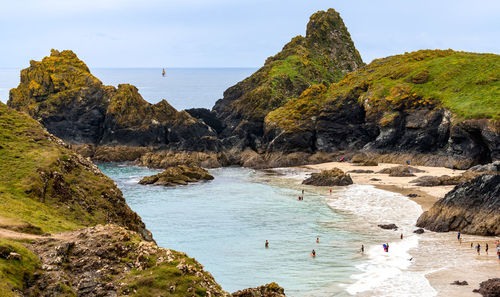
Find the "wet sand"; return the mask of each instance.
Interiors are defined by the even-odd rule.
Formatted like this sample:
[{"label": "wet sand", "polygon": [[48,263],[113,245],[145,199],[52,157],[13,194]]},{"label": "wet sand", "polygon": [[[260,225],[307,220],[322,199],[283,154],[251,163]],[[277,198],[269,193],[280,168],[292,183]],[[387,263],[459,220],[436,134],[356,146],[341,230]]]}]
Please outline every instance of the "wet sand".
[{"label": "wet sand", "polygon": [[[471,291],[479,287],[479,283],[488,279],[500,276],[500,261],[497,256],[494,241],[500,238],[464,235],[461,246],[457,240],[456,232],[440,233],[427,231],[421,235],[418,248],[410,251],[415,265],[410,266],[409,270],[425,274],[432,287],[437,291],[437,296],[481,296]],[[320,164],[303,166],[308,169],[317,170],[331,169],[336,167],[346,172],[358,169],[375,171],[372,173],[349,173],[354,183],[372,185],[380,189],[398,193],[406,196],[417,193],[417,197],[410,198],[421,206],[423,211],[427,210],[455,186],[420,187],[408,182],[418,177],[427,175],[434,176],[448,175],[450,176],[459,175],[464,171],[439,167],[411,166],[426,171],[422,173],[415,173],[416,177],[391,177],[387,174],[380,174],[374,173],[383,169],[401,165],[382,163],[377,166],[360,166],[345,162],[330,162]],[[472,241],[474,246],[479,242],[481,246],[481,256],[477,255],[475,249],[469,247]],[[459,286],[450,284],[457,280],[469,282],[467,286]],[[489,255],[485,254],[484,248],[486,241],[489,245]]]}]

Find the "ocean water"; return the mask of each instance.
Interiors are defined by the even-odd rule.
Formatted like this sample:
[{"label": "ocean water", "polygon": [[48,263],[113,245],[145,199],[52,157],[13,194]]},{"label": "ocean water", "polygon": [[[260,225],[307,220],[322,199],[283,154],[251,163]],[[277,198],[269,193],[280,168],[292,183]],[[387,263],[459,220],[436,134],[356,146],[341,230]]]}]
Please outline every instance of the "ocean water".
[{"label": "ocean water", "polygon": [[[161,74],[162,68],[92,68],[91,73],[103,82],[103,84],[116,86],[120,84],[128,83],[136,86],[145,100],[151,103],[156,103],[165,98],[173,107],[179,110],[191,108],[200,107],[211,109],[216,101],[222,97],[225,90],[238,82],[251,75],[257,68],[167,68],[165,78]],[[16,87],[19,83],[20,77],[20,69],[0,69],[0,101],[5,103],[8,99],[9,89]]]},{"label": "ocean water", "polygon": [[[183,251],[203,264],[225,290],[230,291],[256,286],[274,281],[284,287],[287,296],[435,296],[424,275],[407,271],[411,263],[408,251],[418,245],[418,238],[411,232],[415,221],[422,209],[415,203],[400,195],[378,190],[370,186],[355,185],[335,188],[330,196],[328,188],[303,186],[300,183],[306,175],[305,171],[293,169],[279,169],[272,171],[259,171],[242,168],[223,168],[209,170],[216,178],[212,181],[171,188],[167,187],[137,185],[141,177],[159,172],[148,168],[109,163],[98,165],[104,173],[115,180],[132,209],[140,215],[160,246]],[[397,222],[401,231],[407,235],[403,241],[399,239],[400,232],[381,230],[377,223]],[[380,245],[386,241],[391,245],[390,253],[385,253]],[[305,201],[298,201],[297,197],[303,188],[305,192]],[[365,255],[358,252],[362,243],[366,247]],[[313,248],[317,251],[317,258],[309,256]],[[270,241],[270,248],[264,248],[265,239]],[[321,239],[319,244],[315,242],[317,236]]]}]

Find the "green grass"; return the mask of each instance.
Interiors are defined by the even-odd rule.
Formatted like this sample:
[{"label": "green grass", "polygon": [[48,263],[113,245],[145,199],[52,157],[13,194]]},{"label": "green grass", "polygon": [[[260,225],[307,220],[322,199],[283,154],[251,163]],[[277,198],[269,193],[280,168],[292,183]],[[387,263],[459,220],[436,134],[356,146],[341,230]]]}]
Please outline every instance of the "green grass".
[{"label": "green grass", "polygon": [[9,260],[0,258],[0,296],[10,297],[11,296],[19,296],[11,290],[22,290],[25,288],[26,281],[32,278],[34,273],[40,266],[39,259],[30,251],[18,242],[12,240],[0,239],[0,249],[6,249],[19,254],[22,256],[22,260],[15,260],[11,259]]},{"label": "green grass", "polygon": [[290,101],[282,107],[270,113],[266,118],[266,123],[288,129],[298,129],[307,125],[311,117],[319,114],[321,108],[327,104],[339,107],[348,99],[357,98],[358,102],[364,105],[368,114],[381,114],[401,110],[441,107],[449,110],[456,116],[454,120],[477,118],[485,118],[495,120],[500,119],[500,56],[492,54],[482,54],[459,52],[448,50],[423,50],[375,60],[367,66],[356,72],[348,74],[340,82],[331,84],[328,89],[322,89],[320,93],[305,90],[301,96]]},{"label": "green grass", "polygon": [[[27,223],[39,228],[44,233],[49,233],[72,230],[87,226],[108,222],[112,219],[118,221],[126,218],[119,218],[130,211],[123,201],[115,201],[107,197],[121,197],[112,180],[103,175],[96,175],[78,161],[76,154],[70,150],[50,140],[48,133],[42,128],[40,124],[25,114],[20,113],[0,103],[0,170],[0,217],[8,218],[15,225]],[[60,180],[54,177],[56,173],[62,178]]]}]

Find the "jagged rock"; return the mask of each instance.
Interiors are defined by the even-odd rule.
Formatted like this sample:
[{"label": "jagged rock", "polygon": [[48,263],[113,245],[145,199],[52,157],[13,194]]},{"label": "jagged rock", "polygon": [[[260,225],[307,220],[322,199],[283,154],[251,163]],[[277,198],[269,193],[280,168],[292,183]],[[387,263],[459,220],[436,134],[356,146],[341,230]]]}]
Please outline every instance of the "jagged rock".
[{"label": "jagged rock", "polygon": [[422,214],[417,221],[417,226],[438,232],[459,231],[463,233],[489,236],[496,235],[500,235],[500,175],[482,175],[468,182],[458,185],[443,198],[436,202],[432,208]]},{"label": "jagged rock", "polygon": [[479,172],[500,172],[500,161],[496,161],[491,163],[483,165],[477,165],[472,167],[468,169],[468,171]]},{"label": "jagged rock", "polygon": [[189,183],[196,182],[202,180],[211,180],[215,178],[207,172],[205,169],[195,166],[178,165],[178,166],[168,168],[162,172],[155,175],[142,178],[138,183],[145,185],[149,184],[167,186],[186,185]]},{"label": "jagged rock", "polygon": [[398,226],[392,223],[390,224],[380,224],[377,226],[383,229],[392,230],[397,230],[398,228]]},{"label": "jagged rock", "polygon": [[[104,85],[91,74],[87,66],[71,51],[62,51],[52,50],[51,55],[40,62],[32,61],[30,67],[21,71],[21,81],[18,87],[10,91],[8,105],[18,110],[26,112],[45,126],[48,131],[72,144],[90,145],[95,147],[87,152],[93,155],[97,146],[165,147],[180,150],[207,151],[217,151],[221,148],[215,131],[200,120],[194,118],[184,111],[178,112],[164,100],[154,104],[147,103],[138,92],[136,87],[126,84],[121,84],[116,88]],[[137,158],[135,154],[119,155],[117,159],[112,159],[113,154],[108,154],[109,161],[123,161],[124,157]]]},{"label": "jagged rock", "polygon": [[389,174],[389,176],[398,177],[403,177],[416,176],[412,173],[418,173],[425,172],[425,171],[409,166],[405,166],[401,165],[399,166],[388,168],[386,168],[377,172],[377,173],[384,174]]},{"label": "jagged rock", "polygon": [[481,282],[480,284],[480,288],[478,289],[473,290],[473,292],[480,293],[482,296],[487,297],[496,297],[500,296],[500,278],[493,278],[486,281]]},{"label": "jagged rock", "polygon": [[[215,281],[209,273],[203,270],[203,266],[193,259],[188,258],[185,254],[159,247],[153,242],[142,241],[139,234],[115,225],[99,225],[94,227],[59,234],[57,238],[40,239],[33,242],[27,246],[40,258],[41,266],[41,272],[29,283],[24,292],[26,296],[55,296],[64,292],[69,295],[82,296],[120,296],[129,294],[131,289],[135,290],[140,296],[142,292],[154,292],[160,296],[165,296],[174,293],[179,296],[187,296],[189,292],[196,290],[204,291],[209,296],[229,296]],[[157,280],[158,270],[162,271],[161,280]]]},{"label": "jagged rock", "polygon": [[[301,144],[312,139],[310,135],[291,135],[286,139],[274,139],[276,145],[263,139],[264,129],[264,119],[269,112],[283,105],[291,98],[298,96],[311,85],[323,83],[327,84],[339,80],[347,73],[359,69],[363,63],[339,14],[333,8],[326,11],[320,11],[312,15],[308,24],[305,37],[297,36],[284,46],[282,51],[274,56],[267,59],[263,67],[247,78],[226,90],[223,99],[218,100],[213,108],[218,118],[226,125],[220,136],[227,139],[232,138],[230,147],[236,147],[242,150],[249,147],[256,150],[265,149],[262,142],[266,142],[270,145],[267,151],[276,151],[273,147],[278,147],[279,141],[279,150],[287,153],[299,150],[304,151]],[[298,143],[302,149],[295,147]]]},{"label": "jagged rock", "polygon": [[464,280],[465,281],[459,281],[457,280],[452,283],[451,284],[453,285],[464,286],[468,285],[468,282]]},{"label": "jagged rock", "polygon": [[424,229],[420,228],[415,230],[412,232],[418,234],[423,234],[425,232]]},{"label": "jagged rock", "polygon": [[323,170],[319,173],[312,173],[311,176],[303,181],[302,184],[320,186],[345,186],[349,185],[353,183],[351,178],[349,174],[346,174],[341,170],[337,168],[334,168],[330,170]]},{"label": "jagged rock", "polygon": [[285,297],[284,289],[277,284],[273,282],[273,283],[268,284],[255,288],[250,288],[242,290],[240,290],[231,294],[232,297]]}]

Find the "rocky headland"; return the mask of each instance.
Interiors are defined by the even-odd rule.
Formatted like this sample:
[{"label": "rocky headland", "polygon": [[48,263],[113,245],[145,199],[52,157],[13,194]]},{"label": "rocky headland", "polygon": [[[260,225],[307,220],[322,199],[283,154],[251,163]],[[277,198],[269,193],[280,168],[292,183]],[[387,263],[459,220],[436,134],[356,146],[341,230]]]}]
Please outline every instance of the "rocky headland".
[{"label": "rocky headland", "polygon": [[463,233],[489,236],[500,235],[500,175],[482,175],[468,182],[458,185],[443,198],[436,202],[432,208],[422,214],[418,220],[416,226],[439,232],[455,231],[459,231]]},{"label": "rocky headland", "polygon": [[149,185],[173,186],[180,185],[188,185],[186,184],[204,180],[206,181],[214,179],[214,177],[208,173],[208,171],[204,169],[197,166],[178,165],[178,166],[168,168],[162,172],[152,176],[143,177],[138,184]]}]

